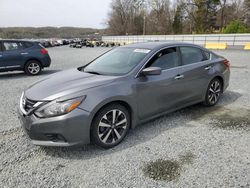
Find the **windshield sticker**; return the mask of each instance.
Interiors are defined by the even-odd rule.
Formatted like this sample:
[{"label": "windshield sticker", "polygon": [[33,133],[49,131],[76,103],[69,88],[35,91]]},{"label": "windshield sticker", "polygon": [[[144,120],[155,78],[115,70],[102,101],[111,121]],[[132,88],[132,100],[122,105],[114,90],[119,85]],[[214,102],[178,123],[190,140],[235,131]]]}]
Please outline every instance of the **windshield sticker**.
[{"label": "windshield sticker", "polygon": [[151,51],[150,50],[146,49],[135,49],[134,52],[140,53],[144,53],[147,54]]}]

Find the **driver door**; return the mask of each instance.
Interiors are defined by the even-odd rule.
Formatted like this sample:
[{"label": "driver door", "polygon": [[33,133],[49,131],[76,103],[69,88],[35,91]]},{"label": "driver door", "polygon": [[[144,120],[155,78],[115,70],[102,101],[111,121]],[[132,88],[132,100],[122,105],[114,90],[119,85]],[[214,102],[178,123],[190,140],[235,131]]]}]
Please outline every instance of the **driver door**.
[{"label": "driver door", "polygon": [[137,96],[138,114],[141,119],[146,119],[155,115],[171,109],[177,108],[178,100],[179,102],[178,96],[182,90],[176,86],[176,82],[178,82],[178,74],[181,69],[180,64],[181,66],[181,60],[179,51],[179,47],[174,47],[170,48],[167,48],[160,51],[154,56],[152,58],[147,64],[144,68],[151,67],[159,67],[162,69],[162,73],[160,75],[144,76],[142,75],[137,78]]}]

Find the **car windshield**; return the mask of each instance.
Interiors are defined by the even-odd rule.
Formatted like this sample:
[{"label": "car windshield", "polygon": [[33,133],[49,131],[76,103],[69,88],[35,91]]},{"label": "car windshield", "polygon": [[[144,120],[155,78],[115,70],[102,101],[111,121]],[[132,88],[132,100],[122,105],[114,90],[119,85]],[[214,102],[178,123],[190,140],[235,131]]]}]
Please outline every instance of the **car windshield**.
[{"label": "car windshield", "polygon": [[123,75],[129,73],[138,63],[144,59],[146,55],[151,51],[147,49],[143,49],[127,48],[121,47],[112,50],[103,55],[95,60],[84,68],[84,72],[93,73],[93,74],[110,75]]}]

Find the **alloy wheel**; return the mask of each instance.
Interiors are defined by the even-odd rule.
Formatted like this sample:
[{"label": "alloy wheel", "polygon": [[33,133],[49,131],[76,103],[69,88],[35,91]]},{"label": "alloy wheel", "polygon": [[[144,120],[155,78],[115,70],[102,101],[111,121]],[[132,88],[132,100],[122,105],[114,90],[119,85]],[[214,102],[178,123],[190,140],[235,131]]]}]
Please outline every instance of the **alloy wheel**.
[{"label": "alloy wheel", "polygon": [[120,110],[116,109],[115,109],[106,113],[101,119],[98,126],[98,136],[101,142],[105,144],[114,144],[120,141],[124,136],[125,133],[126,135],[126,131],[128,124],[127,118],[125,114],[125,113]]},{"label": "alloy wheel", "polygon": [[211,104],[213,104],[217,103],[218,100],[220,96],[221,92],[221,85],[219,81],[217,80],[215,80],[210,86],[208,94],[208,99]]},{"label": "alloy wheel", "polygon": [[30,63],[28,67],[28,72],[29,70],[30,74],[33,74],[34,75],[39,73],[41,68],[40,67],[37,63]]}]

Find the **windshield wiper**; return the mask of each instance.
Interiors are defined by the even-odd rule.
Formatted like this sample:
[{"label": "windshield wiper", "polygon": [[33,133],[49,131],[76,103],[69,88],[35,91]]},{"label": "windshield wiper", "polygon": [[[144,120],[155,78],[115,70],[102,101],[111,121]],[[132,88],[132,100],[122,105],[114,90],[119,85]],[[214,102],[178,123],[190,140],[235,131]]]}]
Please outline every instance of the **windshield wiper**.
[{"label": "windshield wiper", "polygon": [[93,71],[84,71],[84,72],[97,75],[102,75],[100,73]]}]

